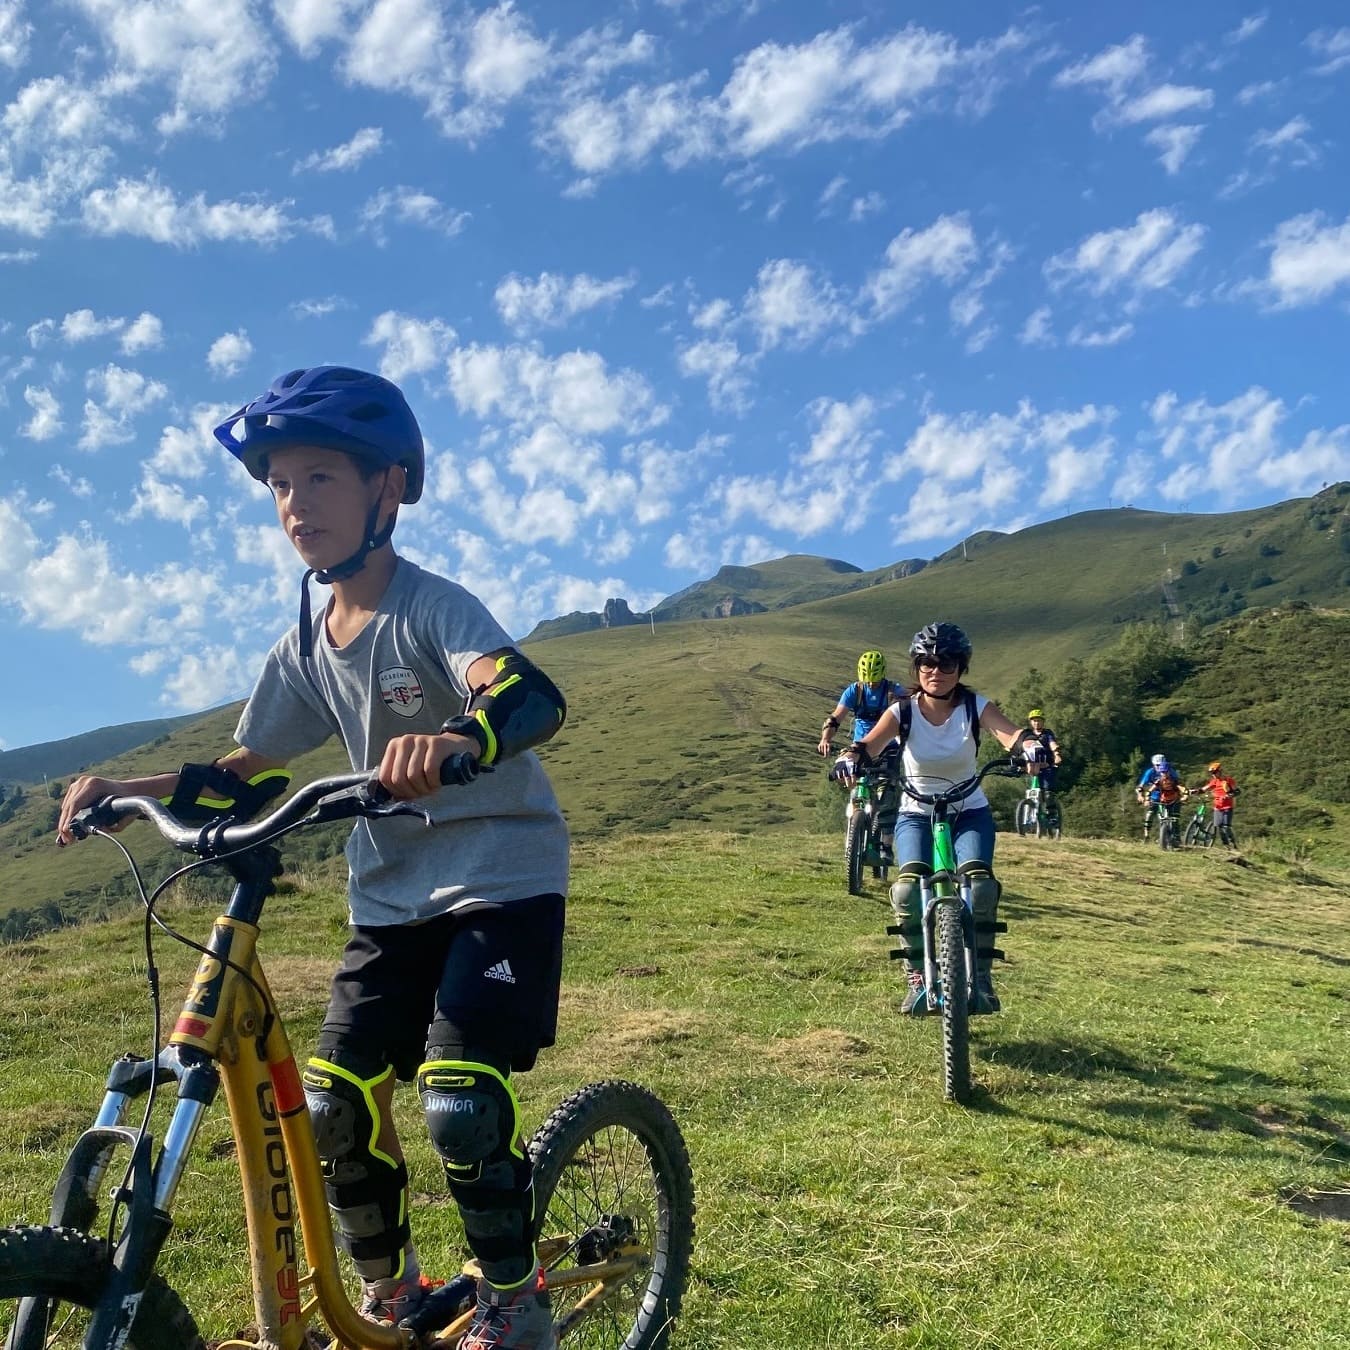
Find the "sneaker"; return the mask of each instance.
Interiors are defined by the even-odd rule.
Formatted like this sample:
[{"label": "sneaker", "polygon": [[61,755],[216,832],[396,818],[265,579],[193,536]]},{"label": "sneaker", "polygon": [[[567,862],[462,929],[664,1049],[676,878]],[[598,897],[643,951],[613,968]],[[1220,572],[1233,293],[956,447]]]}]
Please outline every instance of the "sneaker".
[{"label": "sneaker", "polygon": [[389,1292],[382,1292],[382,1288],[388,1281],[363,1283],[363,1295],[359,1310],[364,1318],[377,1324],[395,1326],[413,1315],[431,1292],[443,1285],[444,1281],[434,1280],[420,1273],[416,1280],[407,1280],[397,1283]]},{"label": "sneaker", "polygon": [[879,864],[883,867],[889,867],[894,866],[895,860],[893,847],[885,842],[878,845],[878,852]]},{"label": "sneaker", "polygon": [[460,1350],[557,1350],[558,1344],[554,1331],[550,1296],[546,1287],[544,1273],[541,1267],[535,1280],[512,1290],[498,1290],[485,1280],[479,1281],[476,1307],[468,1332],[460,1344]]},{"label": "sneaker", "polygon": [[927,1015],[930,1011],[922,972],[916,969],[906,971],[909,987],[901,1007],[902,1014],[917,1016]]},{"label": "sneaker", "polygon": [[977,973],[975,1006],[970,1010],[976,1014],[995,1013],[1001,1011],[1001,1003],[993,986],[991,973],[987,969]]}]

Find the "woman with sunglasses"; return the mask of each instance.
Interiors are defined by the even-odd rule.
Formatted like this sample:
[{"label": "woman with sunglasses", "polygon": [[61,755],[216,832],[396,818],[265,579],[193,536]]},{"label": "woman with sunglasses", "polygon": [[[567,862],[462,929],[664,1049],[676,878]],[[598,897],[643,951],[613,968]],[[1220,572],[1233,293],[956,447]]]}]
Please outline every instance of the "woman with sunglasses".
[{"label": "woman with sunglasses", "polygon": [[[902,754],[903,776],[921,792],[940,790],[976,774],[979,729],[989,732],[1009,751],[1019,744],[1030,759],[1044,752],[1039,742],[1012,723],[992,701],[967,689],[963,682],[973,650],[968,636],[955,624],[937,621],[918,631],[909,646],[915,681],[863,739],[843,753],[854,764],[873,758],[909,723]],[[991,871],[995,838],[995,820],[982,788],[977,787],[961,806],[952,826],[958,872],[969,879],[979,947],[991,948],[1001,887]],[[901,798],[894,843],[899,875],[890,892],[897,924],[920,921],[920,876],[931,874],[932,840],[932,809],[906,795]],[[995,1012],[1001,1007],[990,974],[991,958],[983,955],[977,963],[977,1002],[972,1012]],[[901,1011],[917,1015],[929,1012],[920,964],[906,961],[909,988]],[[909,718],[903,716],[904,700],[910,703]]]}]

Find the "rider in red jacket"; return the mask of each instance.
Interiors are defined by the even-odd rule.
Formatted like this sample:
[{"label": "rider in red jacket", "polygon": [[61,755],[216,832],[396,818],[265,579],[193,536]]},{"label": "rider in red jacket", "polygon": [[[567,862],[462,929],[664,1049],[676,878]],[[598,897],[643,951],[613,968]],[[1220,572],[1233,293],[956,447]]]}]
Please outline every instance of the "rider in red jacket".
[{"label": "rider in red jacket", "polygon": [[1214,813],[1214,822],[1220,838],[1231,850],[1237,848],[1232,828],[1232,818],[1235,797],[1240,791],[1231,776],[1225,775],[1221,761],[1214,761],[1207,766],[1209,780],[1195,791],[1211,794]]}]

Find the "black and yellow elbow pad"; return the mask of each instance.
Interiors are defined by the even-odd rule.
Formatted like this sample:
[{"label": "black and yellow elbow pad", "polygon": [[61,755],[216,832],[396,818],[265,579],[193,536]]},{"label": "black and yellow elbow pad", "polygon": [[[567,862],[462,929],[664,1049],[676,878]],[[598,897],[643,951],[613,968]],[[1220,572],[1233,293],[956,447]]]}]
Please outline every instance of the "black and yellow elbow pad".
[{"label": "black and yellow elbow pad", "polygon": [[562,693],[548,677],[517,650],[509,649],[495,655],[497,672],[492,682],[471,696],[466,713],[448,719],[440,729],[442,733],[463,735],[474,739],[480,747],[479,764],[490,765],[544,742],[556,733],[566,718],[566,704]]}]

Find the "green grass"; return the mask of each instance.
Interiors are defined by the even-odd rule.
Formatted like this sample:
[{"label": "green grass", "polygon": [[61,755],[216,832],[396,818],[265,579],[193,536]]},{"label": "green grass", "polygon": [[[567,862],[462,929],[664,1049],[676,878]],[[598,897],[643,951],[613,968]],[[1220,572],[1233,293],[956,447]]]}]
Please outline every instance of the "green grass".
[{"label": "green grass", "polygon": [[[998,975],[1005,1013],[973,1024],[978,1099],[969,1110],[941,1102],[937,1025],[902,1021],[877,883],[862,900],[844,894],[839,838],[789,832],[614,835],[576,847],[560,1043],[521,1084],[530,1122],[582,1081],[620,1075],[646,1082],[674,1108],[689,1141],[699,1193],[699,1232],[680,1345],[695,1350],[794,1347],[1339,1347],[1350,1310],[1350,1238],[1346,1224],[1300,1216],[1283,1196],[1350,1190],[1350,1099],[1343,1052],[1350,1027],[1350,874],[1306,869],[1299,884],[1279,855],[1165,854],[1142,845],[1067,840],[1056,846],[999,836],[1010,964]],[[148,1046],[139,925],[120,919],[9,948],[0,999],[0,1184],[15,1218],[40,1219],[64,1152],[95,1107],[109,1054]],[[218,1109],[207,1122],[185,1187],[165,1270],[212,1335],[233,1330],[249,1318],[227,1123]],[[301,891],[278,896],[269,910],[263,954],[298,1047],[311,1043],[343,935],[340,885],[320,867]],[[415,1217],[427,1261],[445,1267],[457,1260],[457,1224],[408,1092],[399,1107],[421,1207]],[[166,998],[174,1005],[193,962],[181,951],[165,961]],[[169,914],[200,937],[213,912],[197,902]]]}]

